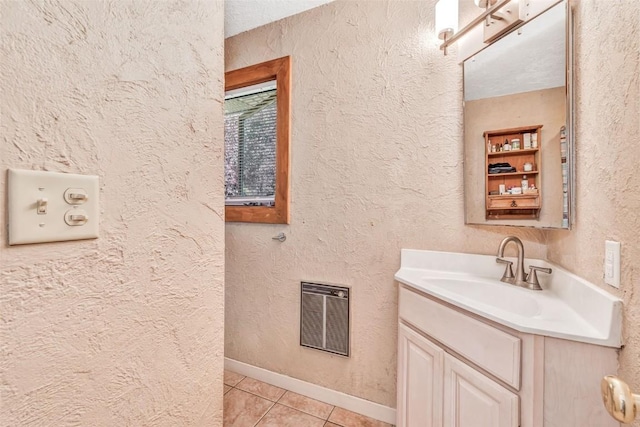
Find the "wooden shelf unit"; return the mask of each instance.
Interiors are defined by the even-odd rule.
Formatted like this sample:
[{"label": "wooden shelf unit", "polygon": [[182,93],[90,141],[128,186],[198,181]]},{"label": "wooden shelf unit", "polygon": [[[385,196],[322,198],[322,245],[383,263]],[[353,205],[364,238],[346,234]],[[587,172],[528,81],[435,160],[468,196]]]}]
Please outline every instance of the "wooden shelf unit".
[{"label": "wooden shelf unit", "polygon": [[[539,218],[541,207],[541,155],[542,145],[541,132],[542,124],[515,128],[485,131],[483,135],[485,148],[485,176],[486,220],[506,219],[535,219]],[[524,133],[536,134],[537,142],[537,148],[521,149],[508,151],[490,152],[490,146],[503,145],[507,139],[510,145],[513,139],[520,139],[520,147],[524,147]],[[529,187],[533,186],[537,189],[537,193],[513,194],[498,195],[499,186],[504,185],[507,190],[511,187],[521,187],[522,176],[527,176]],[[516,172],[500,173],[492,174],[488,173],[489,165],[496,163],[507,163],[516,168]],[[524,171],[524,163],[531,163],[533,168],[531,171]]]}]

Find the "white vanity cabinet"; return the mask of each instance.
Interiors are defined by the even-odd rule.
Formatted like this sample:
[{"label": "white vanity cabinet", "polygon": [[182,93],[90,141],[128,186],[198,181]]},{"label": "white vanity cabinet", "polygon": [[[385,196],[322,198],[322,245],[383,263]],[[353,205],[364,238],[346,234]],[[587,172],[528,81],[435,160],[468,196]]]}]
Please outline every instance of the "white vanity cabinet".
[{"label": "white vanity cabinet", "polygon": [[604,374],[615,372],[617,362],[615,349],[519,332],[473,314],[405,285],[401,283],[399,293],[398,388],[397,427],[611,427],[619,425],[606,414],[599,399],[599,380]]},{"label": "white vanity cabinet", "polygon": [[[411,427],[517,427],[519,411],[517,395],[446,351],[432,340],[439,338],[445,342],[450,334],[450,345],[461,352],[468,353],[478,351],[500,339],[504,332],[489,330],[486,326],[456,312],[447,313],[449,309],[401,287],[398,362],[398,408],[397,425]],[[456,326],[477,327],[476,331],[469,336],[456,333]],[[514,350],[519,356],[519,340],[514,341],[507,336],[507,349]],[[470,337],[479,335],[488,339],[476,345]],[[416,324],[423,324],[433,334],[428,337],[423,330],[416,328]],[[481,361],[493,366],[499,371],[501,367],[491,361]],[[410,320],[409,324],[403,322],[403,318]],[[441,328],[435,324],[442,321]],[[519,366],[514,370],[519,373]],[[499,334],[496,338],[492,333]],[[511,367],[507,372],[514,371]]]},{"label": "white vanity cabinet", "polygon": [[517,427],[519,423],[519,401],[517,395],[453,356],[445,354],[444,378],[444,413],[442,425],[456,427]]},{"label": "white vanity cabinet", "polygon": [[449,354],[442,348],[401,322],[399,326],[399,379],[398,426],[411,426],[434,427],[448,426],[467,427],[518,427],[518,396]]},{"label": "white vanity cabinet", "polygon": [[398,399],[397,416],[397,426],[441,427],[443,420],[443,402],[444,360],[445,354],[444,350],[407,326],[400,322],[399,329]]}]

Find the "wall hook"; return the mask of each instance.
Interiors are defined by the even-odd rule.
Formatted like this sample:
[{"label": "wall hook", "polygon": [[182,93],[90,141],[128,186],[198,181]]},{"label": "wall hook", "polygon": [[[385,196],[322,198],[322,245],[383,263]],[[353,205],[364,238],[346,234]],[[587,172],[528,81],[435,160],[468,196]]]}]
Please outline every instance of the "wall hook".
[{"label": "wall hook", "polygon": [[286,235],[282,232],[280,232],[277,236],[273,237],[272,236],[272,240],[278,240],[280,242],[284,242],[286,239]]}]

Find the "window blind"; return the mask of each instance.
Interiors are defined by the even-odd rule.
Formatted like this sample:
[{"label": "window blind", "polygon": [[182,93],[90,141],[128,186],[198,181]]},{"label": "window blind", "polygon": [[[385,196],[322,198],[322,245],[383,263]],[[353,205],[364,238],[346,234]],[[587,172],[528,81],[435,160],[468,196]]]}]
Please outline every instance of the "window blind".
[{"label": "window blind", "polygon": [[277,114],[276,91],[272,84],[257,91],[255,87],[249,87],[244,91],[225,97],[225,195],[227,204],[244,205],[268,205],[273,204],[275,192],[276,150],[276,118]]}]

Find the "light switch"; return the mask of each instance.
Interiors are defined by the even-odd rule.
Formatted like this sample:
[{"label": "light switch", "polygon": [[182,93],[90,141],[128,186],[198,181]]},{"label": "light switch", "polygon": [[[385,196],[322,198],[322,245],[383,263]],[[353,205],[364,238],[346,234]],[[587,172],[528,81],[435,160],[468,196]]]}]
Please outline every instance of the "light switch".
[{"label": "light switch", "polygon": [[67,225],[74,226],[82,226],[86,224],[89,218],[87,214],[84,210],[78,209],[73,209],[65,212],[65,221]]},{"label": "light switch", "polygon": [[98,176],[26,170],[8,169],[8,226],[9,245],[97,238],[99,230],[99,206],[98,202],[99,186]]},{"label": "light switch", "polygon": [[621,276],[620,266],[621,246],[620,242],[610,241],[605,241],[605,254],[604,273],[605,283],[617,288],[620,288],[620,274]]},{"label": "light switch", "polygon": [[37,200],[37,214],[42,215],[46,214],[47,213],[47,209],[48,199],[44,197],[41,198]]},{"label": "light switch", "polygon": [[82,204],[88,201],[88,196],[86,190],[82,188],[68,188],[64,194],[64,198],[68,204],[77,205]]}]

